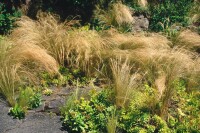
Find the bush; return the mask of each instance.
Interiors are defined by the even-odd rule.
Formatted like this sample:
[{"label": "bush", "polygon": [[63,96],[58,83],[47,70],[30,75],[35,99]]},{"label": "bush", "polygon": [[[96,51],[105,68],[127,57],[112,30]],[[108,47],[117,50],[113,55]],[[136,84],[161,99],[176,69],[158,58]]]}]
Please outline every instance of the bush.
[{"label": "bush", "polygon": [[10,109],[8,114],[12,116],[13,116],[13,118],[23,119],[25,116],[25,112],[22,107],[17,104],[15,104],[15,106]]},{"label": "bush", "polygon": [[[178,1],[170,0],[164,0],[166,1],[162,1],[157,4],[152,4],[150,7],[150,12],[151,16],[150,21],[150,29],[154,31],[161,31],[163,30],[161,25],[158,23],[161,23],[165,25],[165,26],[168,25],[170,26],[175,23],[179,23],[183,25],[184,26],[188,25],[188,23],[189,17],[188,19],[189,12],[193,4],[193,0],[176,0]],[[168,18],[170,20],[167,22]]]},{"label": "bush", "polygon": [[17,100],[18,105],[25,109],[31,109],[39,107],[41,104],[41,94],[39,92],[35,92],[35,88],[27,87],[23,89],[22,88],[20,89],[19,96]]},{"label": "bush", "polygon": [[13,23],[15,22],[17,18],[21,16],[21,12],[13,7],[11,11],[9,12],[6,6],[4,5],[6,4],[0,3],[0,34],[6,34],[10,32],[10,30],[11,30],[15,27]]},{"label": "bush", "polygon": [[106,128],[107,117],[111,115],[111,113],[114,108],[114,105],[113,107],[109,98],[109,94],[108,91],[103,91],[101,92],[92,94],[90,100],[87,100],[83,98],[80,98],[80,100],[76,100],[74,105],[71,109],[67,110],[63,110],[63,128],[64,126],[67,130],[67,131],[80,133],[81,132],[105,132],[107,131]]},{"label": "bush", "polygon": [[[171,116],[171,117],[168,121],[169,125],[177,131],[175,132],[188,132],[197,133],[200,129],[199,124],[200,126],[200,120],[199,122],[200,117],[199,114],[200,110],[200,106],[199,102],[200,98],[200,94],[198,90],[196,91],[191,92],[187,92],[186,87],[187,83],[183,80],[178,80],[174,82],[174,83],[176,87],[176,95],[173,96],[172,100],[172,104],[170,109],[169,112]],[[175,107],[178,109],[173,108],[171,107]]]},{"label": "bush", "polygon": [[114,102],[112,98],[113,97],[113,93],[107,90],[104,90],[98,93],[94,91],[91,93],[91,97],[88,101],[84,98],[80,98],[80,100],[75,100],[74,102],[74,106],[71,106],[71,108],[65,108],[65,110],[62,110],[63,120],[63,127],[64,127],[70,132],[78,132],[76,133],[83,132],[91,132],[97,133],[95,132],[119,131],[125,133],[131,133],[138,132],[142,131],[151,133],[158,132],[164,132],[166,133],[170,131],[170,130],[166,122],[167,121],[162,120],[159,116],[152,114],[146,109],[138,108],[136,110],[132,110],[132,108],[116,108],[116,106],[112,103]]}]

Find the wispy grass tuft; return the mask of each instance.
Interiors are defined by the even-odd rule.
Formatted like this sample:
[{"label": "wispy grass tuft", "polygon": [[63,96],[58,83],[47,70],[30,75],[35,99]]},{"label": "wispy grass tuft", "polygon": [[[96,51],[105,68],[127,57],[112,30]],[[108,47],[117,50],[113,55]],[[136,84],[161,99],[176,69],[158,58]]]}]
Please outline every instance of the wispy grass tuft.
[{"label": "wispy grass tuft", "polygon": [[31,83],[35,83],[37,82],[36,77],[37,73],[41,70],[45,70],[51,73],[57,73],[58,71],[58,66],[56,61],[50,55],[49,56],[45,50],[40,48],[39,46],[31,44],[13,45],[12,43],[14,42],[9,42],[9,40],[1,40],[0,45],[0,92],[12,107],[15,103],[15,93],[19,85],[23,84],[23,81],[28,81]]},{"label": "wispy grass tuft", "polygon": [[80,28],[81,29],[77,29],[70,27],[75,23],[72,21],[67,21],[64,23],[60,23],[58,18],[56,16],[49,14],[41,13],[38,17],[39,20],[37,21],[32,20],[26,17],[22,17],[18,23],[19,27],[14,30],[12,35],[12,39],[18,44],[24,44],[31,43],[35,45],[39,46],[47,50],[47,52],[55,58],[58,63],[62,66],[79,67],[83,69],[88,72],[90,68],[91,69],[96,65],[101,61],[100,57],[100,53],[106,46],[103,39],[101,37],[96,31],[89,30]]},{"label": "wispy grass tuft", "polygon": [[200,35],[197,33],[193,32],[190,30],[186,30],[182,31],[178,37],[177,41],[176,41],[175,45],[182,47],[186,48],[184,49],[189,49],[195,51],[200,52]]},{"label": "wispy grass tuft", "polygon": [[131,93],[132,93],[134,89],[136,89],[138,85],[136,81],[136,73],[132,74],[131,73],[131,68],[127,60],[124,62],[123,63],[121,59],[115,60],[111,59],[110,64],[112,72],[114,84],[114,88],[116,101],[116,105],[119,107],[125,107],[131,98]]},{"label": "wispy grass tuft", "polygon": [[96,9],[95,14],[94,12],[95,16],[96,17],[100,19],[100,20],[105,22],[107,25],[111,25],[115,27],[115,28],[119,28],[121,27],[125,29],[127,28],[125,27],[130,27],[131,29],[131,26],[134,22],[134,18],[132,16],[132,12],[129,7],[125,5],[120,2],[117,3],[111,4],[108,9],[109,10],[105,11],[101,9],[98,6]]}]

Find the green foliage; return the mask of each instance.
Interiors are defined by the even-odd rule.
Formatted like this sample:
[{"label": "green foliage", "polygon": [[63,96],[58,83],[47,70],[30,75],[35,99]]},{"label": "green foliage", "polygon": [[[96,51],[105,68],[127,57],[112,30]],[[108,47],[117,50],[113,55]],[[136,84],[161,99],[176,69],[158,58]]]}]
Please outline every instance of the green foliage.
[{"label": "green foliage", "polygon": [[90,101],[83,98],[80,98],[80,100],[76,100],[74,105],[76,105],[74,107],[68,110],[65,110],[65,112],[63,115],[63,125],[68,131],[73,132],[106,132],[106,124],[108,116],[110,116],[112,111],[114,108],[111,103],[109,98],[109,94],[110,95],[108,91],[103,91],[98,93],[94,91],[93,91],[91,95]]},{"label": "green foliage", "polygon": [[0,2],[0,34],[6,34],[10,32],[10,30],[11,30],[15,27],[13,23],[15,22],[17,18],[21,16],[21,12],[13,7],[11,12],[10,12],[7,10],[6,5]]},{"label": "green foliage", "polygon": [[60,67],[59,71],[61,75],[55,75],[53,76],[48,73],[45,72],[40,75],[41,79],[40,81],[42,86],[47,87],[52,85],[59,86],[64,86],[69,84],[70,85],[76,85],[76,84],[78,80],[78,83],[82,86],[88,84],[89,80],[85,75],[86,74],[79,69],[74,69],[76,68],[71,69],[64,67]]},{"label": "green foliage", "polygon": [[107,132],[110,133],[116,133],[117,126],[117,122],[118,118],[116,115],[116,107],[113,111],[112,109],[111,116],[108,116],[107,121]]},{"label": "green foliage", "polygon": [[29,108],[31,109],[39,107],[41,104],[41,94],[39,93],[35,93],[34,95],[30,97],[29,104]]},{"label": "green foliage", "polygon": [[[174,83],[176,87],[177,94],[173,96],[172,100],[173,102],[171,103],[174,103],[170,109],[170,114],[171,116],[169,120],[168,121],[171,126],[171,128],[174,128],[176,132],[190,132],[197,133],[200,129],[199,124],[200,126],[200,118],[199,114],[200,110],[200,102],[199,104],[200,99],[200,95],[199,91],[187,92],[186,89],[186,82],[183,80],[178,80]],[[173,108],[171,108],[175,106],[178,109]]]},{"label": "green foliage", "polygon": [[101,19],[96,18],[92,18],[94,19],[91,19],[90,24],[90,29],[95,30],[99,32],[100,31],[107,30],[111,28],[112,27],[108,25],[107,26],[105,22],[100,20]]},{"label": "green foliage", "polygon": [[17,103],[9,110],[9,115],[13,116],[13,118],[16,118],[21,119],[25,117],[25,112],[26,114],[27,109],[31,109],[39,107],[41,104],[41,94],[35,90],[36,89],[29,87],[25,87],[27,88],[20,88],[19,93],[19,95],[17,99]]},{"label": "green foliage", "polygon": [[66,111],[71,109],[76,106],[75,105],[76,103],[74,102],[78,100],[78,98],[79,88],[76,88],[76,89],[71,95],[67,97],[66,101],[63,107],[60,108],[61,115],[65,115]]},{"label": "green foliage", "polygon": [[192,6],[193,2],[193,0],[176,0],[178,1],[170,0],[166,0],[164,1],[157,3],[159,4],[154,4],[150,6],[150,16],[151,14],[150,23],[150,29],[154,31],[162,31],[163,29],[161,25],[158,23],[162,23],[164,24],[166,20],[169,20],[169,24],[168,25],[170,26],[175,23],[179,23],[183,25],[181,26],[185,26],[188,25],[188,18],[189,12]]},{"label": "green foliage", "polygon": [[154,89],[145,84],[145,89],[137,92],[133,96],[133,98],[128,108],[116,108],[114,104],[113,93],[106,91],[97,92],[93,91],[90,95],[92,97],[88,100],[82,98],[80,99],[73,97],[68,108],[64,108],[62,111],[63,121],[63,125],[68,131],[75,132],[105,132],[109,130],[109,132],[117,131],[127,133],[140,133],[144,132],[153,133],[167,133],[176,132],[180,133],[185,132],[192,132],[197,133],[199,130],[199,119],[200,106],[199,102],[200,98],[200,94],[198,91],[190,93],[186,92],[186,84],[185,80],[177,80],[173,82],[176,92],[170,100],[170,105],[168,113],[168,118],[165,120],[156,114],[156,107],[159,111],[159,104],[161,104],[156,97],[157,91]]},{"label": "green foliage", "polygon": [[26,89],[22,88],[20,88],[19,93],[19,95],[17,99],[17,102],[19,106],[25,109],[28,109],[29,105],[29,101],[30,97],[32,97],[34,94],[33,88],[29,87],[24,88]]},{"label": "green foliage", "polygon": [[23,108],[17,104],[15,104],[15,106],[11,108],[10,109],[8,114],[12,116],[14,117],[12,118],[23,119],[25,116],[25,112]]},{"label": "green foliage", "polygon": [[151,114],[150,111],[147,110],[143,108],[134,109],[130,108],[121,108],[116,109],[115,105],[113,104],[114,102],[112,93],[104,90],[98,93],[94,91],[91,94],[91,99],[87,100],[83,98],[74,101],[74,105],[69,108],[62,110],[63,120],[63,125],[68,131],[73,132],[103,132],[110,131],[108,132],[117,131],[115,130],[120,131],[126,133],[127,133],[142,132],[140,131],[152,133],[157,132],[157,131],[161,133],[165,132],[169,132],[169,129],[166,122],[159,117],[159,116]]},{"label": "green foliage", "polygon": [[18,96],[17,102],[19,106],[25,109],[31,109],[39,107],[41,104],[41,95],[40,93],[35,91],[34,88],[28,87],[27,87],[24,89],[21,88],[19,94],[19,98]]},{"label": "green foliage", "polygon": [[157,132],[160,133],[165,133],[170,132],[170,130],[168,126],[167,127],[167,123],[158,116],[156,115],[150,114],[150,112],[146,111],[141,111],[143,110],[138,111],[126,110],[121,110],[120,112],[118,124],[119,129],[123,132],[130,133],[140,133],[141,131],[151,133]]}]

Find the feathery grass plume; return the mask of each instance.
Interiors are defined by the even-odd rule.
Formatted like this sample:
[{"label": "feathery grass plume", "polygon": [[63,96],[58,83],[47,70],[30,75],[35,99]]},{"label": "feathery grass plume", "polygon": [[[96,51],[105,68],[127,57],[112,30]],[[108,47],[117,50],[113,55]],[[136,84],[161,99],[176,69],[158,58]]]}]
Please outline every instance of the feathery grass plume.
[{"label": "feathery grass plume", "polygon": [[103,21],[108,25],[113,25],[113,26],[118,28],[120,27],[124,27],[131,26],[134,22],[134,18],[132,17],[132,13],[130,9],[130,8],[125,5],[124,5],[120,2],[116,3],[115,3],[109,6],[108,10],[106,11],[103,10],[98,7],[96,9],[94,15],[95,13],[95,17],[96,17]]},{"label": "feathery grass plume", "polygon": [[65,49],[66,42],[65,40],[67,32],[66,23],[58,23],[57,19],[53,15],[40,13],[38,16],[40,20],[36,21],[32,20],[27,17],[24,16],[16,23],[20,26],[14,30],[12,34],[12,39],[18,44],[24,44],[31,43],[39,46],[46,49],[48,52],[50,54],[56,59],[59,64],[64,65]]},{"label": "feathery grass plume", "polygon": [[196,51],[200,50],[200,35],[197,33],[193,32],[190,30],[185,30],[183,31],[182,31],[178,37],[177,41],[175,45],[181,46],[185,48],[193,50],[198,50]]},{"label": "feathery grass plume", "polygon": [[108,48],[107,47],[104,42],[104,41],[101,37],[97,32],[92,30],[87,30],[89,31],[83,30],[78,29],[76,30],[70,31],[69,34],[67,42],[68,46],[67,52],[67,60],[70,62],[68,63],[73,65],[76,64],[82,68],[87,71],[92,70],[92,67],[98,66],[98,65],[101,61],[101,53],[104,49]]},{"label": "feathery grass plume", "polygon": [[116,59],[118,60],[111,59],[110,63],[111,71],[112,69],[112,74],[113,78],[114,86],[116,105],[119,107],[125,107],[131,98],[131,94],[133,91],[133,90],[137,88],[138,84],[136,80],[136,77],[137,73],[131,74],[131,69],[132,69],[129,64],[127,58],[125,62],[121,62],[123,61],[120,59]]},{"label": "feathery grass plume", "polygon": [[200,58],[199,56],[195,59],[194,63],[195,63],[194,67],[189,68],[192,70],[194,71],[192,71],[188,74],[187,83],[187,88],[186,88],[188,92],[191,92],[193,90],[199,90],[200,88],[200,66],[199,68],[200,64]]},{"label": "feathery grass plume", "polygon": [[[198,74],[193,74],[198,72],[198,61],[197,63],[198,56],[194,53],[182,48],[176,48],[178,47],[170,48],[171,43],[168,39],[157,34],[151,34],[147,36],[140,35],[120,34],[118,32],[114,32],[110,31],[112,33],[107,33],[109,39],[110,37],[110,44],[112,45],[112,49],[108,50],[107,54],[104,54],[103,57],[108,58],[115,58],[118,54],[124,61],[128,57],[131,65],[135,71],[139,69],[138,73],[143,74],[143,79],[152,87],[157,89],[159,93],[158,97],[162,103],[160,110],[158,110],[161,116],[164,117],[166,116],[166,112],[169,105],[169,101],[174,92],[174,88],[173,84],[174,80],[181,78],[187,79],[190,84],[197,85],[198,79]],[[118,76],[119,78],[124,76]],[[112,71],[114,69],[111,67]],[[193,77],[192,79],[189,77]]]},{"label": "feathery grass plume", "polygon": [[171,45],[171,42],[165,37],[161,35],[157,34],[150,34],[146,35],[142,34],[133,35],[129,33],[127,33],[121,34],[116,31],[110,30],[105,33],[105,37],[103,37],[110,41],[108,42],[112,47],[116,48],[116,47],[123,50],[131,50],[139,48],[150,48],[163,49],[167,49],[171,48],[168,46]]},{"label": "feathery grass plume", "polygon": [[[142,54],[141,56],[139,51],[141,51],[144,49],[154,49],[158,51],[160,51],[170,49],[169,45],[171,45],[171,43],[167,38],[162,36],[158,34],[153,34],[145,35],[141,34],[135,35],[128,34],[130,33],[122,34],[121,34],[116,31],[110,30],[108,31],[107,31],[103,37],[107,40],[110,40],[106,42],[110,47],[110,49],[104,51],[103,55],[102,53],[102,58],[108,62],[109,59],[111,58],[115,58],[116,56],[120,56],[124,61],[127,56],[131,59],[138,58],[138,61],[136,62],[141,62],[140,59],[141,58],[145,58]],[[144,53],[147,57],[147,59],[149,55]],[[111,69],[107,68],[109,72],[109,70]],[[150,54],[152,53],[150,52],[149,52]],[[135,54],[135,55],[133,54],[134,52]],[[132,60],[131,64],[133,62]],[[141,65],[136,65],[139,66]]]},{"label": "feathery grass plume", "polygon": [[14,41],[18,44],[24,44],[31,43],[39,46],[47,50],[49,54],[53,56],[57,61],[61,65],[67,65],[75,67],[79,67],[83,68],[87,72],[95,66],[100,62],[100,51],[102,51],[106,45],[105,45],[104,41],[101,37],[96,31],[79,29],[71,28],[72,22],[59,23],[58,19],[54,15],[41,13],[38,17],[39,21],[34,21],[26,17],[22,17],[18,23],[19,27],[15,29],[12,35]]},{"label": "feathery grass plume", "polygon": [[190,11],[191,21],[195,24],[197,24],[197,27],[200,23],[200,1],[199,0],[195,0],[193,6]]},{"label": "feathery grass plume", "polygon": [[[142,50],[133,51],[132,56],[133,54],[133,59],[132,57],[133,62],[137,63],[139,67],[140,67],[142,72],[145,72],[145,77],[148,83],[151,83],[151,86],[153,86],[153,88],[157,88],[160,93],[160,99],[162,102],[162,106],[160,110],[160,115],[164,117],[165,117],[167,109],[169,105],[169,101],[171,97],[174,92],[173,83],[176,79],[183,78],[187,78],[189,74],[193,72],[194,68],[196,55],[186,50],[178,48],[173,48],[175,49],[164,50],[148,49],[140,49]],[[159,82],[157,81],[162,81],[163,82]]]},{"label": "feathery grass plume", "polygon": [[46,70],[51,73],[57,73],[58,71],[58,67],[57,63],[54,59],[54,58],[47,54],[47,52],[43,49],[42,49],[38,46],[31,44],[29,44],[13,45],[12,42],[8,42],[8,40],[3,40],[3,43],[1,40],[0,45],[0,92],[12,107],[15,103],[15,94],[16,90],[19,86],[19,85],[28,80],[28,81],[33,83],[36,82],[36,78],[37,79],[35,74],[41,70]]}]

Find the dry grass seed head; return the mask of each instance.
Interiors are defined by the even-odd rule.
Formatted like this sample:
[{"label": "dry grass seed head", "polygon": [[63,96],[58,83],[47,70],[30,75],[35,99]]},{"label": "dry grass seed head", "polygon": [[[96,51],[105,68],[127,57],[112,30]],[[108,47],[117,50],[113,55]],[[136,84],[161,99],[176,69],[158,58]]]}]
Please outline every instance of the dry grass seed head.
[{"label": "dry grass seed head", "polygon": [[112,10],[113,11],[111,11],[113,15],[113,20],[115,24],[116,22],[119,26],[123,24],[132,24],[134,20],[133,16],[132,18],[132,13],[129,8],[130,7],[126,7],[128,6],[121,4],[123,3],[115,3],[114,5],[113,3]]},{"label": "dry grass seed head", "polygon": [[109,25],[112,25],[117,27],[121,26],[125,24],[127,25],[135,23],[134,22],[134,18],[132,17],[132,13],[129,7],[125,5],[124,5],[120,2],[116,3],[115,3],[111,5],[110,5],[109,9],[106,11],[103,10],[98,7],[96,8],[95,13],[94,11],[95,17],[96,17],[103,21]]},{"label": "dry grass seed head", "polygon": [[97,65],[101,62],[101,52],[105,50],[107,47],[104,42],[104,41],[101,37],[96,31],[91,30],[85,31],[86,30],[75,29],[77,30],[70,31],[69,34],[67,42],[68,46],[67,53],[67,59],[70,65],[76,65],[82,68],[87,71],[92,70],[91,66],[92,67],[94,67]]},{"label": "dry grass seed head", "polygon": [[197,33],[193,32],[189,30],[184,30],[186,31],[182,31],[178,37],[177,42],[175,45],[182,46],[189,49],[195,49],[193,50],[197,49],[200,49],[200,35]]},{"label": "dry grass seed head", "polygon": [[114,87],[116,98],[116,105],[122,107],[124,107],[130,99],[131,98],[131,94],[134,89],[136,89],[137,85],[138,85],[136,81],[136,72],[135,74],[131,74],[131,69],[132,69],[129,64],[127,60],[124,62],[121,61],[121,59],[116,59],[118,60],[111,59],[110,64],[112,72],[114,83]]},{"label": "dry grass seed head", "polygon": [[171,45],[171,42],[165,37],[158,34],[151,34],[147,36],[147,35],[140,34],[134,35],[127,33],[122,34],[116,31],[110,30],[105,33],[107,35],[103,37],[110,41],[106,42],[112,47],[115,48],[119,48],[123,50],[131,50],[141,48],[145,48],[162,49],[167,49],[171,48],[168,46]]},{"label": "dry grass seed head", "polygon": [[[100,60],[100,50],[101,52],[104,48],[105,44],[104,41],[99,34],[95,31],[88,30],[74,29],[70,27],[71,23],[72,22],[59,23],[59,19],[55,16],[48,14],[40,13],[38,17],[39,21],[34,21],[24,17],[17,23],[19,23],[19,27],[14,31],[13,36],[14,39],[17,44],[27,44],[27,42],[32,44],[37,45],[47,50],[49,54],[53,56],[57,61],[60,65],[66,65],[76,66],[84,68],[84,70],[89,69],[88,67],[90,67],[97,64]],[[19,33],[21,34],[16,34]]]},{"label": "dry grass seed head", "polygon": [[39,20],[37,21],[32,20],[27,17],[22,17],[20,21],[19,21],[16,23],[20,26],[14,30],[12,34],[12,40],[18,44],[25,44],[29,43],[40,46],[40,47],[45,48],[48,52],[50,54],[60,63],[58,64],[64,65],[65,53],[66,48],[65,47],[66,43],[65,39],[66,37],[67,31],[66,31],[68,27],[66,23],[59,23],[58,18],[50,14],[40,13],[38,17]]},{"label": "dry grass seed head", "polygon": [[[23,83],[23,81],[29,79],[29,81],[33,83],[37,79],[35,73],[40,71],[41,70],[45,70],[51,73],[57,73],[58,71],[58,67],[57,63],[54,59],[54,58],[47,54],[45,50],[40,48],[39,46],[32,44],[28,44],[14,45],[11,43],[6,42],[4,43],[0,43],[0,51],[4,51],[0,53],[0,92],[7,100],[10,105],[13,106],[15,102],[15,92],[18,87],[18,85]],[[31,64],[26,63],[31,61]],[[6,47],[4,46],[7,45]]]}]

